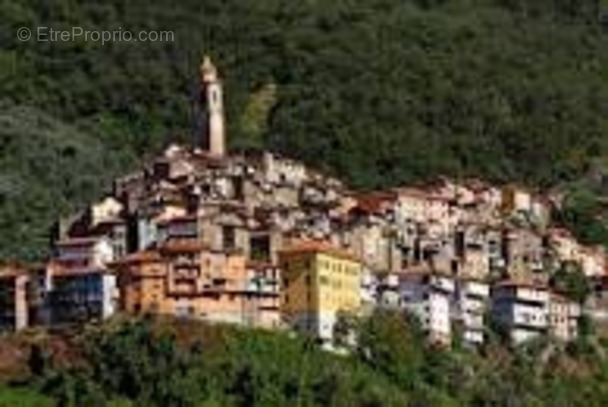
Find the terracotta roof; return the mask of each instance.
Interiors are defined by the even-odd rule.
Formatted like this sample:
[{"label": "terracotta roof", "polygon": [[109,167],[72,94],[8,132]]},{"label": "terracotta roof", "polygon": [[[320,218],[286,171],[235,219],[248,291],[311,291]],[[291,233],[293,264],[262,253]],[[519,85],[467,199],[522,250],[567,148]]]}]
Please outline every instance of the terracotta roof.
[{"label": "terracotta roof", "polygon": [[246,267],[250,269],[269,268],[274,268],[278,267],[278,266],[271,263],[272,262],[262,261],[250,260],[246,262]]},{"label": "terracotta roof", "polygon": [[438,194],[438,192],[432,188],[403,187],[400,187],[393,190],[397,192],[398,196],[408,197],[412,197],[424,200],[431,201],[441,201],[448,202],[452,198]]},{"label": "terracotta roof", "polygon": [[385,204],[390,203],[396,200],[398,196],[394,193],[389,191],[377,191],[356,196],[355,198],[357,202],[355,209],[359,209],[369,213],[376,213],[380,212]]},{"label": "terracotta roof", "polygon": [[497,287],[511,287],[528,288],[545,291],[549,291],[549,286],[529,281],[511,279],[509,280],[504,280],[494,285]]},{"label": "terracotta roof", "polygon": [[95,244],[101,240],[101,236],[88,236],[90,237],[85,237],[71,238],[57,242],[56,245],[59,246],[87,246]]},{"label": "terracotta roof", "polygon": [[160,252],[171,252],[175,253],[184,252],[200,252],[205,248],[202,244],[196,241],[170,240],[159,247]]},{"label": "terracotta roof", "polygon": [[435,270],[429,265],[421,264],[422,265],[413,266],[405,269],[395,274],[397,275],[399,279],[405,279],[417,277],[429,276],[442,277],[447,278],[454,279],[454,276],[449,273]]},{"label": "terracotta roof", "polygon": [[407,196],[425,199],[427,196],[427,192],[424,190],[420,188],[410,187],[411,186],[408,186],[404,187],[399,187],[394,189],[394,191],[396,191],[399,196]]},{"label": "terracotta roof", "polygon": [[549,234],[553,236],[558,235],[556,236],[574,239],[574,237],[572,233],[567,229],[563,228],[552,228],[549,230]]},{"label": "terracotta roof", "polygon": [[510,183],[503,186],[503,190],[511,190],[515,192],[531,193],[531,189],[528,187],[520,184],[514,183]]},{"label": "terracotta roof", "polygon": [[51,261],[48,266],[49,272],[53,277],[58,276],[67,276],[84,275],[93,274],[106,273],[109,271],[101,269],[83,266],[71,266],[60,263],[61,262]]},{"label": "terracotta roof", "polygon": [[429,264],[421,263],[422,264],[411,265],[413,266],[406,267],[396,273],[396,274],[401,275],[427,274],[431,274],[432,270],[431,266]]},{"label": "terracotta roof", "polygon": [[473,178],[465,181],[464,186],[469,189],[476,193],[483,192],[489,190],[491,187],[488,183],[480,179]]},{"label": "terracotta roof", "polygon": [[328,242],[324,241],[307,240],[295,243],[294,245],[283,250],[282,253],[290,254],[299,253],[322,253],[348,260],[356,262],[360,262],[360,260],[353,254],[347,251],[334,246]]},{"label": "terracotta roof", "polygon": [[5,277],[14,277],[18,275],[27,273],[27,268],[17,263],[4,263],[0,265],[0,278]]},{"label": "terracotta roof", "polygon": [[128,255],[116,263],[141,263],[154,262],[158,262],[162,260],[162,256],[160,254],[157,250],[146,250],[144,251],[139,251]]}]

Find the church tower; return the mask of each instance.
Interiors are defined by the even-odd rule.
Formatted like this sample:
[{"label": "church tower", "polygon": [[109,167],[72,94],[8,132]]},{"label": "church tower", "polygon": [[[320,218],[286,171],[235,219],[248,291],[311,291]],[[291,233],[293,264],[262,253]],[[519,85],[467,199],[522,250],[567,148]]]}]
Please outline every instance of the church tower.
[{"label": "church tower", "polygon": [[200,68],[201,81],[200,98],[204,105],[204,129],[203,140],[207,140],[209,154],[216,156],[224,156],[226,151],[224,114],[222,90],[222,84],[218,77],[217,69],[208,56],[205,56]]}]

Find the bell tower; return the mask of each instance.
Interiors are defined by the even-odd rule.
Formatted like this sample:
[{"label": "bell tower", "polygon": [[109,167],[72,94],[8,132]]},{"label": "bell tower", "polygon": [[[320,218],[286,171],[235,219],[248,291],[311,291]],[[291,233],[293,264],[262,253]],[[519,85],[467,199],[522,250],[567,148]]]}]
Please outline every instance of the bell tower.
[{"label": "bell tower", "polygon": [[216,156],[224,156],[226,151],[224,113],[222,89],[222,85],[217,73],[217,69],[208,56],[205,56],[200,67],[200,98],[204,105],[204,133],[202,139],[207,141],[207,146],[202,146],[203,148],[207,147],[210,154]]}]

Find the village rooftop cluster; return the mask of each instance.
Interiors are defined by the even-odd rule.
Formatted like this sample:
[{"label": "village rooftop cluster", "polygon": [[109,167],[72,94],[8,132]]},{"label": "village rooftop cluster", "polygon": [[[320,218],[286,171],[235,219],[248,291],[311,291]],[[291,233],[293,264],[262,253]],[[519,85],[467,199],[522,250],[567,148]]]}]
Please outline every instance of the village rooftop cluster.
[{"label": "village rooftop cluster", "polygon": [[429,184],[368,193],[354,193],[339,180],[269,152],[227,154],[221,82],[214,65],[207,57],[201,67],[201,108],[204,118],[204,146],[188,147],[173,145],[132,173],[115,180],[111,191],[102,200],[59,222],[51,258],[39,265],[6,264],[0,268],[0,325],[7,329],[74,324],[107,318],[117,313],[138,314],[149,313],[271,329],[290,329],[310,335],[329,346],[334,342],[336,323],[342,315],[368,315],[376,307],[407,310],[418,317],[431,342],[448,345],[457,331],[465,342],[475,347],[485,341],[489,319],[499,321],[515,344],[546,334],[564,342],[576,338],[580,316],[585,313],[598,320],[603,317],[601,299],[582,305],[554,290],[549,283],[551,272],[574,263],[601,290],[606,274],[606,254],[601,247],[583,247],[569,231],[553,226],[550,214],[559,201],[513,185],[496,187],[478,180],[457,181],[445,177]]}]

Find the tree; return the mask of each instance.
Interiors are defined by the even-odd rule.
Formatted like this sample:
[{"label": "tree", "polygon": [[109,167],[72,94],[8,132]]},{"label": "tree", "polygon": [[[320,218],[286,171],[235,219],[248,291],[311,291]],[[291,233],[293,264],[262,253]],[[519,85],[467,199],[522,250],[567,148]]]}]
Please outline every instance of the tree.
[{"label": "tree", "polygon": [[388,376],[404,389],[409,389],[413,388],[420,371],[423,362],[422,353],[424,338],[418,323],[415,317],[388,310],[378,309],[371,314],[362,324],[357,336],[358,340],[357,351],[360,358],[374,369],[382,372]]},{"label": "tree", "polygon": [[551,286],[571,299],[579,304],[583,304],[592,292],[592,288],[588,279],[584,274],[579,264],[572,262],[564,262],[556,272],[551,276],[550,281]]}]

